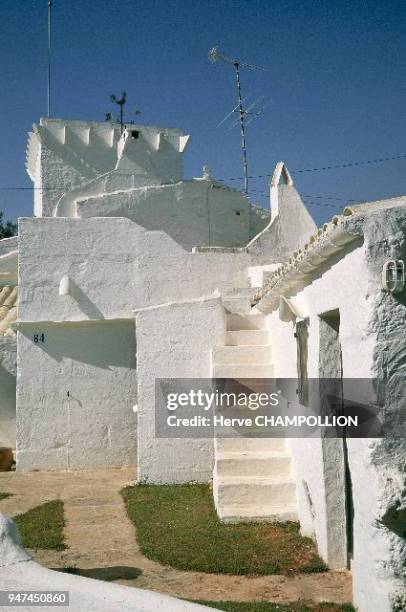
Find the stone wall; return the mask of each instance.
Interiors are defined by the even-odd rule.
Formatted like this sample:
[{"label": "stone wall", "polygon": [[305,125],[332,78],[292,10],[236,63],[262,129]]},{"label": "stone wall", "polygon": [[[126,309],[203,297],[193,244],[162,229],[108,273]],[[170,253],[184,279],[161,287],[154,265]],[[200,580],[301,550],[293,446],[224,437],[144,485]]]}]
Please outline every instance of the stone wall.
[{"label": "stone wall", "polygon": [[389,435],[387,439],[352,440],[350,448],[357,459],[357,470],[359,493],[358,505],[355,509],[355,527],[360,532],[368,526],[367,535],[355,542],[356,548],[353,567],[354,581],[356,585],[354,592],[355,604],[362,610],[379,612],[391,609],[391,602],[398,599],[399,611],[405,605],[406,563],[406,452],[405,384],[406,344],[405,324],[406,314],[406,291],[396,294],[388,294],[382,290],[381,279],[382,265],[389,257],[406,261],[406,218],[404,206],[387,205],[366,216],[364,231],[366,244],[366,260],[368,275],[368,294],[371,305],[368,333],[376,338],[373,354],[372,373],[379,379],[376,390],[378,403],[384,407],[384,425]]}]

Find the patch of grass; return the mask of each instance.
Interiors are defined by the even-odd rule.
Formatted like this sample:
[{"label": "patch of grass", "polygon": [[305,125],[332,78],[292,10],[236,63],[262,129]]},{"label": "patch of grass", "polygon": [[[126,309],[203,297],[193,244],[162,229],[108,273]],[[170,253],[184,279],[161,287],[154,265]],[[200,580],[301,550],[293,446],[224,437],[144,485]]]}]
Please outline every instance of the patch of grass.
[{"label": "patch of grass", "polygon": [[214,506],[211,492],[208,485],[152,485],[142,484],[122,489],[122,495],[126,504],[128,515],[136,527],[138,541],[143,554],[148,558],[181,570],[223,574],[246,575],[291,574],[303,572],[317,572],[326,571],[327,567],[318,555],[313,540],[300,536],[298,524],[294,522],[278,523],[266,523],[224,524],[219,521]]},{"label": "patch of grass", "polygon": [[12,494],[10,493],[4,492],[0,492],[0,501],[8,498],[12,496]]},{"label": "patch of grass", "polygon": [[23,514],[18,515],[13,519],[18,527],[22,540],[23,544],[26,548],[41,549],[64,550],[66,546],[63,539],[64,515],[63,506],[63,502],[59,500],[54,500],[38,506]]},{"label": "patch of grass", "polygon": [[345,604],[323,603],[306,604],[299,602],[294,602],[287,604],[278,604],[270,602],[233,602],[221,601],[217,602],[201,600],[194,602],[207,606],[230,612],[356,612],[351,604]]}]

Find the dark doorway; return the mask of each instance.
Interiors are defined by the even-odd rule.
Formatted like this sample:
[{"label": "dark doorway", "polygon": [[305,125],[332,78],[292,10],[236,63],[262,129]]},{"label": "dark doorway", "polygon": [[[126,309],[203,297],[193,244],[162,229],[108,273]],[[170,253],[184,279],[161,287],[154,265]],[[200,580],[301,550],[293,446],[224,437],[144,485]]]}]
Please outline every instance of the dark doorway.
[{"label": "dark doorway", "polygon": [[[319,379],[328,379],[328,392],[339,398],[343,398],[343,368],[342,353],[340,341],[340,314],[338,309],[321,314],[320,319],[319,372]],[[337,473],[337,478],[342,484],[343,489],[340,501],[345,513],[345,530],[347,567],[349,567],[353,554],[353,534],[354,512],[351,475],[348,457],[348,449],[346,433],[344,428],[340,439],[324,439],[324,452],[327,460],[327,455],[334,455],[339,461],[342,473],[341,477]],[[327,497],[328,489],[331,484],[326,482]],[[320,380],[321,393],[324,384]],[[337,485],[336,481],[333,486]]]},{"label": "dark doorway", "polygon": [[308,320],[300,320],[296,322],[295,333],[297,352],[297,366],[298,386],[297,393],[300,404],[307,407],[309,404],[309,387],[307,363],[308,359]]}]

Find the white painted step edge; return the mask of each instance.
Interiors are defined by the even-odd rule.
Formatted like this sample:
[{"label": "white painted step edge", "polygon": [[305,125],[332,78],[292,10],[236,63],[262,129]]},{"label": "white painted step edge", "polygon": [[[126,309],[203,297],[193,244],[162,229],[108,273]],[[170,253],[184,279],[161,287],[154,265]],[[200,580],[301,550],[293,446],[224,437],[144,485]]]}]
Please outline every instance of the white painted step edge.
[{"label": "white painted step edge", "polygon": [[261,522],[277,522],[298,521],[298,514],[296,508],[287,506],[281,508],[277,507],[253,506],[236,506],[225,506],[217,510],[218,515],[221,521],[227,523]]},{"label": "white painted step edge", "polygon": [[291,457],[289,453],[285,450],[245,450],[241,451],[235,450],[237,451],[218,451],[216,454],[216,460],[223,459],[239,459],[243,460],[258,459],[262,459],[283,458],[290,459]]}]

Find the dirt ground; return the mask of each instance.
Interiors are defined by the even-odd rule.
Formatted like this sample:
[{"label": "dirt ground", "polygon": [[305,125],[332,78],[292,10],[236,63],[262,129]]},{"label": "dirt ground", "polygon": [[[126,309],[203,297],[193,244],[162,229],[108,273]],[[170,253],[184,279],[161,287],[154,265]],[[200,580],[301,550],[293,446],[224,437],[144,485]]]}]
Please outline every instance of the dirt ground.
[{"label": "dirt ground", "polygon": [[155,590],[182,598],[193,599],[240,601],[258,601],[265,600],[282,603],[299,600],[326,601],[338,603],[351,602],[351,574],[346,571],[296,575],[291,577],[277,575],[260,577],[231,576],[179,571],[150,560],[143,556],[138,547],[134,527],[128,518],[119,492],[123,486],[135,483],[135,468],[63,472],[57,471],[6,472],[0,474],[0,491],[12,493],[12,497],[0,501],[0,512],[12,517],[47,501],[60,498],[64,503],[66,524],[65,539],[68,549],[64,551],[30,551],[35,560],[50,568],[75,568],[80,575],[112,581],[130,586]]}]

